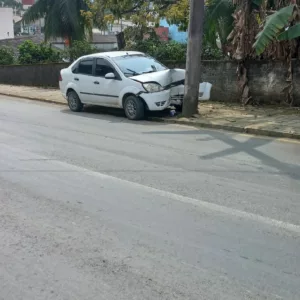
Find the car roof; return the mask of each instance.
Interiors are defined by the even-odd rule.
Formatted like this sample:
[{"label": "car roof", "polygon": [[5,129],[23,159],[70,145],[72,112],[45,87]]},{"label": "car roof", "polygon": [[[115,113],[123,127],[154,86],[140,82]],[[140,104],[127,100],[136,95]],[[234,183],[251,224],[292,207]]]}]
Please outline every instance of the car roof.
[{"label": "car roof", "polygon": [[110,52],[106,52],[96,53],[85,56],[83,57],[108,57],[112,58],[117,57],[129,55],[145,55],[144,53],[135,51],[112,51]]}]

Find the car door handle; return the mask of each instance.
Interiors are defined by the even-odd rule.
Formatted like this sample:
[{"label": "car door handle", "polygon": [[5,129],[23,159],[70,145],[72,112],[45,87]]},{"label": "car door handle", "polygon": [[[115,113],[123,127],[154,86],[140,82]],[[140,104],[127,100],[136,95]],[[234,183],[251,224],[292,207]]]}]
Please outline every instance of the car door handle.
[{"label": "car door handle", "polygon": [[95,84],[99,85],[100,83],[98,81],[94,81],[94,85]]},{"label": "car door handle", "polygon": [[75,81],[79,81],[79,78],[74,78]]}]

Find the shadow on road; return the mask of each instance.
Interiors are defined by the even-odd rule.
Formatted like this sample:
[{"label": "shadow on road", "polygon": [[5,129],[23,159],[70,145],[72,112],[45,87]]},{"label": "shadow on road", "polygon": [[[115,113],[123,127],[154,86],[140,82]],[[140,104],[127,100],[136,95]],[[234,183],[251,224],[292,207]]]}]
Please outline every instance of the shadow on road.
[{"label": "shadow on road", "polygon": [[[62,113],[76,115],[80,117],[88,118],[93,119],[106,120],[110,122],[111,123],[130,122],[134,122],[140,125],[144,123],[141,121],[129,121],[126,117],[123,109],[115,108],[111,108],[100,106],[94,106],[90,105],[84,107],[84,111],[79,113],[77,113],[73,112],[68,109],[65,109],[61,110]],[[145,120],[146,122],[148,118],[155,117],[165,117],[170,115],[170,110],[167,110],[163,111],[153,112],[147,111],[146,113],[144,122]],[[152,124],[161,125],[164,123],[153,123]],[[149,125],[149,123],[146,124]]]},{"label": "shadow on road", "polygon": [[215,158],[223,157],[235,154],[242,152],[247,154],[261,161],[261,163],[267,166],[277,169],[281,174],[286,175],[295,180],[300,180],[300,166],[287,163],[281,161],[259,150],[256,148],[272,143],[273,139],[251,137],[246,141],[242,142],[234,139],[235,134],[229,133],[224,133],[212,130],[190,130],[188,131],[158,131],[146,132],[143,134],[159,134],[174,135],[178,134],[183,135],[191,134],[206,135],[210,136],[198,139],[196,141],[206,142],[214,140],[220,141],[226,144],[231,147],[223,150],[200,156],[198,158],[205,160],[211,160]]}]

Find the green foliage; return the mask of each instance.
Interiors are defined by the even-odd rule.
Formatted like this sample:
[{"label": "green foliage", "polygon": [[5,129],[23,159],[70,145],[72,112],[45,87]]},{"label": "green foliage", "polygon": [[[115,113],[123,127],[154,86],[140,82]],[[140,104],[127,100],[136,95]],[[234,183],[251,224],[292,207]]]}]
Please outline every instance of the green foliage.
[{"label": "green foliage", "polygon": [[173,41],[169,41],[171,42],[160,42],[159,47],[158,46],[154,55],[158,60],[164,60],[181,61],[185,61],[186,59],[186,55],[187,45]]},{"label": "green foliage", "polygon": [[205,14],[204,33],[206,41],[212,46],[216,46],[216,39],[218,35],[222,45],[227,44],[227,38],[233,28],[233,24],[234,20],[232,15],[233,15],[235,7],[232,3],[232,0],[208,0],[206,3]]},{"label": "green foliage", "polygon": [[85,41],[74,41],[71,46],[66,49],[63,55],[65,59],[75,60],[80,57],[86,55],[94,53],[99,52],[99,50],[88,42],[84,40]]},{"label": "green foliage", "polygon": [[183,31],[187,31],[188,30],[189,16],[189,0],[180,0],[174,4],[170,6],[170,7],[164,14],[168,23],[173,24],[178,26],[179,30]]},{"label": "green foliage", "polygon": [[169,42],[162,42],[157,39],[145,39],[147,40],[142,40],[132,44],[127,43],[126,50],[130,50],[143,52],[159,60],[165,60],[184,61],[186,58],[186,44],[181,44],[173,41]]},{"label": "green foliage", "polygon": [[204,44],[202,48],[202,59],[205,60],[220,60],[224,59],[224,55],[222,51],[219,48],[215,47],[210,46],[212,45],[206,44],[206,45]]},{"label": "green foliage", "polygon": [[4,46],[3,46],[1,47],[0,48],[0,65],[10,65],[14,63],[14,54],[12,49],[8,47]]},{"label": "green foliage", "polygon": [[[253,46],[256,50],[257,54],[259,55],[264,52],[265,48],[281,34],[286,26],[288,25],[296,8],[296,5],[289,5],[279,10],[273,14],[267,17],[265,25],[262,31],[258,33],[256,37],[256,41]],[[282,40],[287,38],[286,34],[280,37]],[[294,30],[292,26],[289,30]]]},{"label": "green foliage", "polygon": [[300,23],[297,24],[288,28],[288,30],[286,30],[283,32],[277,37],[279,41],[287,40],[291,40],[299,37],[300,35]]},{"label": "green foliage", "polygon": [[[127,43],[126,50],[131,50],[143,52],[161,61],[185,61],[186,59],[187,44],[178,43],[174,41],[164,42],[158,40],[148,39],[149,40],[144,40],[134,43]],[[208,45],[203,45],[202,58],[203,59],[211,60],[222,59],[223,55],[221,51],[217,48],[213,48]]]},{"label": "green foliage", "polygon": [[19,46],[19,55],[18,60],[20,64],[33,64],[38,63],[55,62],[59,62],[60,60],[60,53],[57,51],[51,48],[49,45],[45,44],[36,44],[29,40],[24,42]]},{"label": "green foliage", "polygon": [[117,20],[124,19],[129,20],[138,27],[143,30],[147,27],[149,22],[157,23],[162,16],[175,4],[180,2],[183,0],[113,0],[86,0],[88,7],[88,14],[84,10],[81,14],[92,22],[94,26],[102,30],[106,28],[110,24]]}]

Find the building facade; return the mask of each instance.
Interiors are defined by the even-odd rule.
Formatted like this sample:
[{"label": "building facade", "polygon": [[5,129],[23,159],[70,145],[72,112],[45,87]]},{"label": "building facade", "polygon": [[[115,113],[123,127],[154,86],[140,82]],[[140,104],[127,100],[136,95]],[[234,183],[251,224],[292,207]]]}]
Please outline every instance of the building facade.
[{"label": "building facade", "polygon": [[164,27],[168,27],[169,29],[169,37],[170,39],[180,43],[187,43],[188,35],[188,33],[183,31],[180,31],[176,25],[169,25],[166,19],[161,19],[159,23],[160,26]]},{"label": "building facade", "polygon": [[7,39],[13,39],[14,37],[14,32],[13,13],[13,8],[4,7],[0,7],[0,40]]}]

